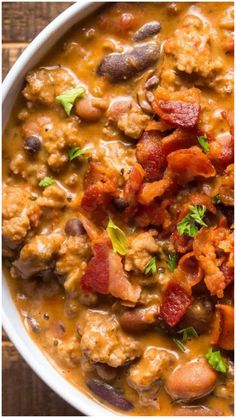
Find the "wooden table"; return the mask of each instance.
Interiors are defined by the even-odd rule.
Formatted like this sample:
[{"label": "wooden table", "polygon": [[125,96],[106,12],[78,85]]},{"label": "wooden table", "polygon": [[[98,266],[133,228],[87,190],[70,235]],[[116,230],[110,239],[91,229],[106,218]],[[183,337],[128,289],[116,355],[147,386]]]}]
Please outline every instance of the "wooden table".
[{"label": "wooden table", "polygon": [[[56,395],[49,387],[45,385],[29,367],[19,354],[4,332],[3,333],[3,344],[2,348],[3,360],[2,364],[3,368],[3,372],[2,411],[2,415],[8,416],[81,416],[81,414]],[[2,2],[3,36],[3,79],[11,67],[27,45],[41,30],[61,12],[71,5],[69,2],[10,2]]]}]

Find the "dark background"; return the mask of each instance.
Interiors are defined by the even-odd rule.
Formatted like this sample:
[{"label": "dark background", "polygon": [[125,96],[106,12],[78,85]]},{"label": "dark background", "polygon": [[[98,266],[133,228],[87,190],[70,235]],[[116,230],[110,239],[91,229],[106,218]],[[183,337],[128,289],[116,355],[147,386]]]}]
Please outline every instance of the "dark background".
[{"label": "dark background", "polygon": [[[70,406],[45,385],[29,367],[22,358],[3,331],[2,356],[3,354],[2,369],[2,415],[5,416],[77,416],[83,415]],[[2,20],[3,24],[2,35],[3,79],[11,67],[30,41],[51,21],[64,10],[72,4],[68,2],[10,2],[2,2]]]}]

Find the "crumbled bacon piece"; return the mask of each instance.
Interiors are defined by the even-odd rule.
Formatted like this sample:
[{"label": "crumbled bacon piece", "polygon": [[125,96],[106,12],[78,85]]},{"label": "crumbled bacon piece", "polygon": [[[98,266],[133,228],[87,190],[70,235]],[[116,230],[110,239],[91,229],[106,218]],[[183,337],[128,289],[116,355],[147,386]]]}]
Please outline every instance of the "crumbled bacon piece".
[{"label": "crumbled bacon piece", "polygon": [[106,207],[112,198],[117,196],[117,185],[118,175],[115,170],[106,168],[102,164],[98,163],[91,163],[85,177],[84,183],[85,189],[84,194],[81,201],[81,206],[85,211],[91,212],[102,206]]},{"label": "crumbled bacon piece", "polygon": [[200,110],[200,104],[187,103],[179,101],[166,101],[160,100],[158,101],[154,101],[152,104],[153,109],[159,117],[169,124],[175,127],[192,128],[196,125],[199,116]]},{"label": "crumbled bacon piece", "polygon": [[169,179],[164,179],[150,183],[144,183],[142,186],[138,195],[138,202],[144,205],[148,205],[156,198],[161,196],[173,185],[173,181]]},{"label": "crumbled bacon piece", "polygon": [[155,93],[155,98],[152,103],[153,110],[160,118],[172,126],[177,127],[187,128],[191,128],[195,127],[199,117],[200,109],[200,91],[194,88],[178,92],[170,92],[160,86]]},{"label": "crumbled bacon piece", "polygon": [[168,286],[164,294],[163,302],[160,308],[160,315],[167,324],[172,327],[176,325],[180,320],[183,316],[186,311],[192,300],[191,296],[187,294],[186,290],[179,284],[173,281],[171,281]]},{"label": "crumbled bacon piece", "polygon": [[93,244],[93,251],[94,255],[88,264],[87,270],[82,278],[82,288],[87,291],[94,291],[101,294],[110,294],[117,298],[134,303],[136,303],[140,295],[141,290],[139,286],[133,286],[128,280],[125,274],[121,260],[121,257],[113,252],[108,240],[103,239]]},{"label": "crumbled bacon piece", "polygon": [[170,177],[175,178],[178,184],[184,184],[192,181],[198,178],[207,178],[215,176],[216,172],[214,167],[208,157],[199,148],[194,146],[188,149],[183,149],[173,152],[167,156],[168,166],[168,173]]},{"label": "crumbled bacon piece", "polygon": [[213,138],[213,140],[209,141],[210,149],[208,153],[208,157],[212,162],[219,172],[222,172],[229,164],[233,163],[234,159],[234,123],[233,112],[229,111],[225,111],[221,113],[223,117],[226,121],[229,127],[229,132],[222,136],[217,140]]},{"label": "crumbled bacon piece", "polygon": [[132,169],[125,185],[124,192],[124,196],[125,198],[131,206],[136,203],[136,198],[139,191],[141,187],[145,173],[141,165],[137,163],[136,163],[134,167]]},{"label": "crumbled bacon piece", "polygon": [[156,131],[147,131],[143,133],[141,138],[137,144],[136,151],[136,156],[138,161],[144,169],[146,173],[145,177],[147,181],[152,181],[157,180],[161,178],[163,174],[167,164],[166,160],[166,156],[164,152],[160,134]]},{"label": "crumbled bacon piece", "polygon": [[228,272],[226,275],[226,268],[233,268],[233,234],[225,228],[219,227],[212,227],[210,228],[201,228],[194,239],[193,244],[193,250],[196,257],[205,274],[205,282],[208,289],[212,295],[216,295],[221,299],[224,295],[224,290],[229,281]]},{"label": "crumbled bacon piece", "polygon": [[223,349],[228,350],[234,350],[234,308],[231,306],[220,304],[216,305],[216,311],[211,338],[211,343],[218,346]]},{"label": "crumbled bacon piece", "polygon": [[194,145],[197,145],[197,133],[195,129],[189,129],[177,128],[171,133],[163,138],[162,141],[163,148],[165,155],[167,155],[174,151],[185,148],[188,148]]},{"label": "crumbled bacon piece", "polygon": [[192,247],[192,242],[193,242],[192,238],[185,235],[180,235],[177,229],[176,228],[172,234],[171,233],[170,240],[173,244],[176,252],[182,253],[186,253],[187,251],[191,251]]},{"label": "crumbled bacon piece", "polygon": [[161,204],[153,203],[147,206],[141,206],[138,211],[135,218],[136,225],[140,227],[145,227],[149,225],[153,225],[157,226],[160,225],[164,228],[162,229],[167,229],[171,224],[171,220],[170,215],[167,209],[173,201],[170,199],[166,199],[161,202]]}]

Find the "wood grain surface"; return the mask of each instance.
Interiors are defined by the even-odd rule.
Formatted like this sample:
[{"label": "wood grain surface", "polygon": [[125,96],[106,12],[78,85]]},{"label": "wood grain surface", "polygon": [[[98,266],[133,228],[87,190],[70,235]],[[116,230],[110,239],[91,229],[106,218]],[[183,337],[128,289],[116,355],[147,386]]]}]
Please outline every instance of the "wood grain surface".
[{"label": "wood grain surface", "polygon": [[[8,338],[3,330],[2,355],[2,416],[81,416],[82,414],[73,408],[60,398],[39,379],[22,358]],[[27,45],[41,30],[61,12],[72,4],[68,2],[5,2],[2,5],[2,31],[3,79],[11,67]]]}]

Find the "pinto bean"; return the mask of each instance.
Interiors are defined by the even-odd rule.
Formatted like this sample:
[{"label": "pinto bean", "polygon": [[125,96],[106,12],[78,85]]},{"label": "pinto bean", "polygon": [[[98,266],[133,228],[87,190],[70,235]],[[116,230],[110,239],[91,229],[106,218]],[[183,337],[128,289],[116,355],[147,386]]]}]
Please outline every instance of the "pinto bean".
[{"label": "pinto bean", "polygon": [[68,235],[73,236],[77,236],[85,234],[86,232],[80,220],[76,218],[74,218],[68,220],[65,225],[65,233]]},{"label": "pinto bean", "polygon": [[31,154],[35,154],[36,153],[40,150],[41,146],[41,141],[39,137],[34,135],[33,135],[25,138],[24,145],[24,150]]},{"label": "pinto bean", "polygon": [[145,308],[143,309],[139,308],[127,310],[123,312],[120,316],[119,321],[121,326],[126,332],[131,333],[137,333],[142,332],[146,330],[152,326],[156,321],[157,315],[157,307],[155,306],[150,306],[152,307]]},{"label": "pinto bean", "polygon": [[152,22],[148,22],[139,28],[134,35],[133,40],[137,42],[138,41],[142,41],[147,38],[155,35],[160,32],[161,28],[161,26],[160,22],[156,21],[150,21]]},{"label": "pinto bean", "polygon": [[118,82],[129,79],[133,77],[141,71],[142,71],[156,63],[159,57],[160,48],[155,42],[150,42],[145,44],[135,47],[126,52],[120,53],[113,53],[106,55],[99,65],[97,69],[97,75],[104,76],[108,77],[111,82]]},{"label": "pinto bean", "polygon": [[106,364],[101,363],[97,363],[95,366],[96,370],[98,375],[102,380],[109,381],[113,380],[116,376],[117,374],[117,370],[114,368]]},{"label": "pinto bean", "polygon": [[89,122],[97,122],[103,116],[104,112],[106,109],[105,102],[103,99],[93,98],[89,95],[77,100],[77,101],[75,105],[75,111],[78,116],[83,120]]},{"label": "pinto bean", "polygon": [[205,359],[200,357],[178,367],[167,377],[165,384],[165,388],[173,400],[177,400],[188,401],[206,396],[213,390],[217,380],[217,375],[215,371],[210,367]]}]

